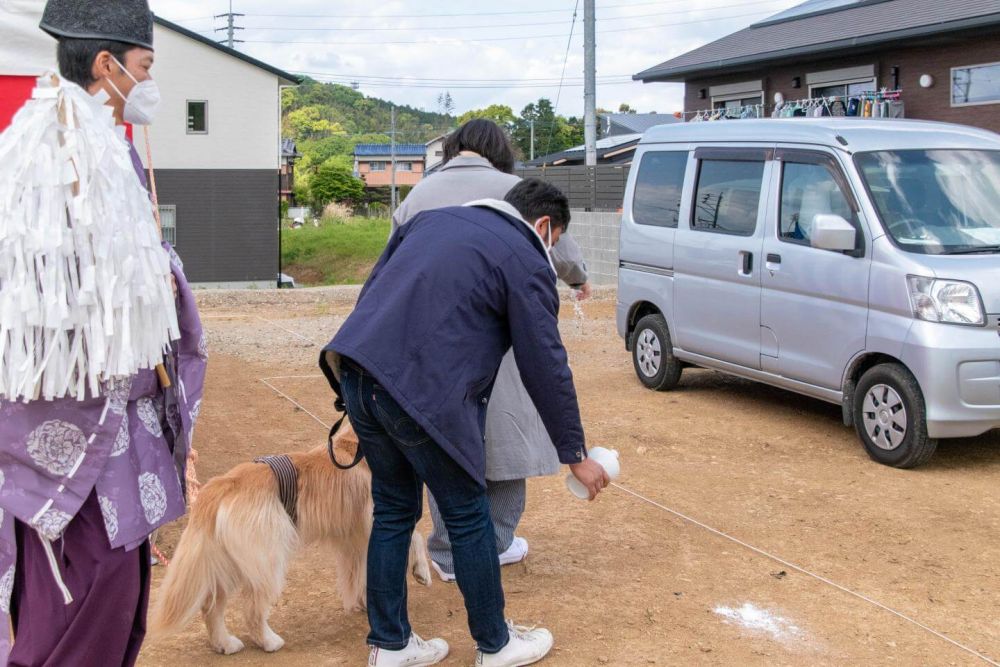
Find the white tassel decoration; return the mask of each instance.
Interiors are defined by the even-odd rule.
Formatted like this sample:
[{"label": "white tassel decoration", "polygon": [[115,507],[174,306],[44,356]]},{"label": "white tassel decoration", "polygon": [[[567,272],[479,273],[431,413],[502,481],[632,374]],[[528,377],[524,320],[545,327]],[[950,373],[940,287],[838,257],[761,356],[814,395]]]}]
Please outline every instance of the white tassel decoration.
[{"label": "white tassel decoration", "polygon": [[0,136],[0,399],[15,401],[50,400],[72,396],[80,400],[100,395],[100,383],[159,365],[170,342],[180,337],[171,284],[169,256],[161,245],[149,195],[137,179],[127,145],[112,116],[111,109],[75,85],[49,74],[39,79],[32,97]]}]

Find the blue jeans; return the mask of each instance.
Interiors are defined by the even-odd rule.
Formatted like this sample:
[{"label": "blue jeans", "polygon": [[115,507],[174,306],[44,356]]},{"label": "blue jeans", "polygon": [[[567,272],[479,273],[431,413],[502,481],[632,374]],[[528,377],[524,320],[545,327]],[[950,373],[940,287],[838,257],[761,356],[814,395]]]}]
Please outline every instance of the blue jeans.
[{"label": "blue jeans", "polygon": [[404,649],[412,632],[407,613],[407,574],[409,546],[414,528],[422,513],[423,484],[427,485],[437,501],[452,544],[457,583],[465,602],[471,635],[483,653],[498,653],[510,639],[504,618],[504,602],[498,554],[485,489],[440,448],[373,377],[347,358],[341,365],[341,387],[346,409],[372,474],[374,518],[367,559],[367,600],[370,629],[368,644],[389,650]]}]

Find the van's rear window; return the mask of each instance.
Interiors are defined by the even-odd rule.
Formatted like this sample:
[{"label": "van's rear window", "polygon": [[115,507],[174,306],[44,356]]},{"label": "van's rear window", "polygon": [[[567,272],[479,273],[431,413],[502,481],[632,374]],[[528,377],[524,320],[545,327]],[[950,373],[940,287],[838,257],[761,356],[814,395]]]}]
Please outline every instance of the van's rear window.
[{"label": "van's rear window", "polygon": [[675,228],[678,226],[681,197],[688,157],[687,151],[651,151],[642,156],[636,181],[632,209],[632,217],[637,224]]}]

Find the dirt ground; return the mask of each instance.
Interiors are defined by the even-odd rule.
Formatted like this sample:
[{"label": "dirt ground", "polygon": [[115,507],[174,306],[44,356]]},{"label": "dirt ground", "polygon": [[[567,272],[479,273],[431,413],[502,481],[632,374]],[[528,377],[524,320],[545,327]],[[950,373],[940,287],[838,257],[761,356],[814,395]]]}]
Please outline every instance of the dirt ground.
[{"label": "dirt ground", "polygon": [[[557,638],[549,665],[964,665],[984,662],[939,636],[934,631],[995,660],[1000,658],[1000,496],[1000,431],[971,440],[942,442],[932,463],[916,471],[900,471],[871,463],[834,406],[704,370],[686,370],[678,391],[657,394],[640,387],[614,325],[614,292],[600,291],[578,319],[565,301],[562,326],[576,380],[589,444],[615,448],[621,453],[623,487],[869,598],[868,602],[693,524],[617,488],[590,504],[571,497],[561,476],[529,481],[527,511],[519,532],[531,545],[527,561],[503,569],[508,612],[518,623],[548,626]],[[212,357],[197,439],[202,481],[256,455],[311,448],[324,442],[324,427],[259,381],[265,378],[328,423],[334,416],[331,395],[315,366],[319,346],[331,337],[352,306],[357,290],[338,288],[273,293],[207,292],[200,296]],[[286,647],[271,656],[250,645],[237,614],[231,627],[249,646],[241,655],[222,657],[210,652],[200,618],[181,635],[145,647],[140,665],[363,665],[366,659],[364,615],[345,613],[338,605],[330,556],[316,548],[305,548],[292,567],[284,595],[273,611],[272,627],[287,640]],[[445,665],[470,665],[475,656],[458,588],[435,581],[430,589],[411,584],[410,617],[418,634],[447,638],[453,651]],[[171,555],[183,523],[161,530],[159,546]],[[872,603],[880,603],[925,625],[924,629]],[[153,596],[164,572],[157,567]]]}]

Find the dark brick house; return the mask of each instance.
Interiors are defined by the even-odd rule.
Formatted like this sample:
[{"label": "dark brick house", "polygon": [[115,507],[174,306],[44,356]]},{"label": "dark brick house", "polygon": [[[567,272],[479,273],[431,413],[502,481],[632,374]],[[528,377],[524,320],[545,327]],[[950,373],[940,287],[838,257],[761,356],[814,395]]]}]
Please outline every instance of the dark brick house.
[{"label": "dark brick house", "polygon": [[961,123],[1000,132],[1000,0],[810,0],[756,24],[634,75],[643,82],[684,82],[686,116],[698,111],[762,104],[767,115],[773,111],[777,97],[786,101],[862,94],[866,91],[898,90],[907,118]]}]

